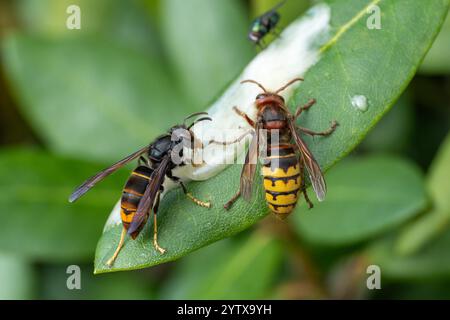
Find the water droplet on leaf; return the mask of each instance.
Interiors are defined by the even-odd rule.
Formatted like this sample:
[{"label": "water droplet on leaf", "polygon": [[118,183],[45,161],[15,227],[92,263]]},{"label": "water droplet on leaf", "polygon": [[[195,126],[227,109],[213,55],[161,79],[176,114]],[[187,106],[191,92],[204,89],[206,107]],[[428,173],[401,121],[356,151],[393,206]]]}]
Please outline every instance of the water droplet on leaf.
[{"label": "water droplet on leaf", "polygon": [[366,112],[368,109],[369,108],[368,101],[367,97],[363,95],[356,95],[351,98],[351,103],[354,108],[361,112]]}]

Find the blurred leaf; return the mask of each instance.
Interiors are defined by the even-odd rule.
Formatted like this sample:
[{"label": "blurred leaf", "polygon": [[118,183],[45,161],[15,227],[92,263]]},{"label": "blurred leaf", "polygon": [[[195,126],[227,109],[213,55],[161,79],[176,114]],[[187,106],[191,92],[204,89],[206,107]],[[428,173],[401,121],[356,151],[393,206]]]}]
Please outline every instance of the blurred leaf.
[{"label": "blurred leaf", "polygon": [[425,215],[405,226],[399,233],[399,235],[395,244],[395,252],[402,256],[410,255],[418,251],[439,234],[446,230],[449,220],[449,213],[434,209],[425,214]]},{"label": "blurred leaf", "polygon": [[[19,17],[27,32],[35,35],[56,38],[60,38],[72,36],[93,36],[100,35],[107,38],[112,41],[146,51],[151,50],[156,51],[155,33],[149,22],[146,14],[142,9],[144,7],[140,0],[123,1],[119,0],[98,0],[94,1],[86,0],[21,0],[16,2]],[[80,7],[81,13],[81,30],[69,30],[66,26],[66,22],[69,16],[66,9],[71,5],[76,5]]]},{"label": "blurred leaf", "polygon": [[102,1],[64,0],[55,1],[53,0],[21,0],[15,1],[18,17],[22,25],[30,32],[54,37],[75,32],[67,29],[66,25],[66,21],[69,15],[65,12],[70,4],[79,5],[82,14],[81,18],[82,24],[82,29],[76,32],[91,32],[99,28],[98,24],[103,21],[103,17],[97,15],[97,19],[93,19],[89,17],[91,13],[97,14],[101,13],[96,9],[106,9]]},{"label": "blurred leaf", "polygon": [[108,212],[112,208],[120,193],[120,187],[126,177],[120,173],[98,186],[95,195],[88,195],[84,200],[74,204],[68,204],[68,196],[83,179],[103,168],[99,166],[77,161],[59,158],[39,151],[23,150],[1,150],[0,155],[0,205],[3,209],[0,213],[0,218],[3,222],[0,226],[0,249],[5,251],[14,252],[31,258],[49,261],[67,261],[73,259],[88,259],[92,256],[97,238],[101,231]]},{"label": "blurred leaf", "polygon": [[317,203],[310,212],[304,204],[301,212],[293,217],[297,232],[313,243],[333,246],[346,245],[365,240],[395,227],[423,210],[427,204],[421,172],[409,162],[393,157],[377,157],[347,160],[338,165],[326,176],[330,191],[325,202]]},{"label": "blurred leaf", "polygon": [[80,284],[81,290],[74,289],[70,291],[67,287],[67,278],[74,273],[67,274],[67,266],[60,266],[54,265],[52,266],[44,266],[41,273],[41,282],[42,284],[40,298],[51,300],[68,300],[72,299],[81,300],[149,300],[154,298],[154,294],[150,283],[143,273],[136,272],[124,274],[93,276],[91,266],[80,266],[81,272]]},{"label": "blurred leaf", "polygon": [[437,281],[416,281],[412,284],[410,281],[401,283],[396,283],[392,285],[384,285],[382,290],[373,290],[379,292],[372,292],[376,299],[389,300],[393,299],[398,300],[450,300],[450,281],[435,280]]},{"label": "blurred leaf", "polygon": [[[118,0],[101,0],[106,8],[99,8],[97,12],[91,13],[93,19],[97,20],[99,15],[105,15],[104,20],[98,32],[112,41],[118,42],[125,46],[139,50],[157,56],[160,62],[163,58],[161,44],[155,20],[154,22],[146,13],[144,4],[139,0],[124,1]],[[92,3],[95,1],[82,0],[86,2]],[[96,5],[100,7],[97,0]]]},{"label": "blurred leaf", "polygon": [[282,258],[282,251],[279,243],[268,235],[261,233],[253,233],[250,237],[246,237],[245,241],[237,241],[227,240],[212,245],[180,261],[174,274],[162,289],[161,298],[166,299],[261,299],[266,298],[274,279],[274,275],[278,272]]},{"label": "blurred leaf", "polygon": [[[301,122],[303,126],[313,129],[327,128],[331,120],[336,119],[341,125],[331,137],[320,139],[305,138],[319,163],[326,170],[352,150],[395,102],[413,76],[421,60],[430,46],[448,9],[449,0],[415,1],[415,7],[408,0],[388,1],[361,1],[357,6],[347,1],[331,1],[332,24],[335,35],[321,48],[322,58],[306,73],[306,80],[298,89],[288,105],[292,107],[303,104],[312,96],[318,99],[317,105],[305,115]],[[199,198],[212,201],[212,209],[199,208],[187,200],[180,190],[169,192],[162,202],[159,213],[159,243],[168,250],[163,256],[154,250],[151,239],[150,225],[135,241],[128,241],[112,268],[108,268],[105,263],[118,243],[121,226],[113,228],[104,233],[97,247],[95,267],[97,273],[142,268],[174,260],[208,244],[235,234],[254,224],[268,213],[261,188],[261,177],[256,178],[256,195],[249,203],[239,199],[230,212],[225,212],[222,206],[236,191],[241,170],[240,166],[233,166],[215,177],[201,183],[191,183],[188,188]],[[366,24],[366,4],[378,3],[383,13],[384,22],[382,30],[368,30]],[[365,95],[368,100],[367,110],[363,113],[352,105],[351,98],[355,95]],[[284,49],[282,45],[272,47],[270,54],[277,54]],[[215,105],[226,109],[228,105]],[[409,40],[400,43],[399,38]],[[390,54],[386,54],[386,48],[390,48]],[[291,39],[283,38],[284,44]],[[379,56],[386,58],[380,63]],[[363,221],[367,225],[372,221]]]},{"label": "blurred leaf", "polygon": [[430,195],[434,201],[435,207],[447,212],[450,216],[450,135],[449,133],[442,145],[440,150],[433,163],[430,170],[428,181],[428,188]]},{"label": "blurred leaf", "polygon": [[403,256],[396,253],[394,239],[387,239],[382,241],[378,241],[369,252],[372,263],[379,265],[381,268],[383,276],[396,279],[409,281],[415,279],[441,279],[450,277],[450,256],[448,253],[450,249],[450,231],[447,230],[444,234],[439,235],[437,239],[429,244],[413,255]]},{"label": "blurred leaf", "polygon": [[192,0],[188,1],[182,0],[165,0],[161,2],[163,35],[168,49],[168,53],[186,93],[191,99],[194,105],[204,106],[214,98],[240,71],[250,59],[252,55],[252,47],[246,38],[247,24],[240,2],[236,0]]},{"label": "blurred leaf", "polygon": [[182,119],[187,110],[185,106],[178,101],[177,94],[160,61],[132,50],[126,49],[98,39],[76,39],[55,41],[23,36],[11,36],[5,41],[3,49],[6,70],[23,112],[34,128],[51,149],[60,153],[80,158],[108,160],[120,158],[146,144],[154,137],[167,129],[174,119]]},{"label": "blurred leaf", "polygon": [[161,1],[159,0],[139,0],[146,9],[148,15],[152,17],[151,18],[156,20],[159,21],[160,16],[159,11],[160,13]]},{"label": "blurred leaf", "polygon": [[450,74],[450,15],[449,13],[445,22],[439,35],[433,45],[431,49],[425,58],[420,68],[420,72],[424,74],[436,75],[443,74]]},{"label": "blurred leaf", "polygon": [[427,183],[429,193],[434,205],[433,209],[421,218],[405,228],[399,237],[396,247],[399,254],[410,254],[416,251],[432,238],[446,229],[450,220],[450,133],[443,144],[431,167]]},{"label": "blurred leaf", "polygon": [[33,268],[30,262],[23,258],[12,255],[0,253],[0,300],[19,300],[32,299],[34,296],[35,276]]},{"label": "blurred leaf", "polygon": [[410,96],[407,92],[401,96],[395,105],[378,124],[367,136],[361,145],[362,149],[372,152],[383,152],[400,153],[405,151],[409,145],[413,128],[415,117],[414,111]]}]

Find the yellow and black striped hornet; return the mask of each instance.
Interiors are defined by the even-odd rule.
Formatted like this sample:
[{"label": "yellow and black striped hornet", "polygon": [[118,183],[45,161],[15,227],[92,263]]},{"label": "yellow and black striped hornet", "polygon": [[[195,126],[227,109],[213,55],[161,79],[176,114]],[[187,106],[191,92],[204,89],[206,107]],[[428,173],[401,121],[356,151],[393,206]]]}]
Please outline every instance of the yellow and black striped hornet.
[{"label": "yellow and black striped hornet", "polygon": [[[183,147],[187,140],[189,148],[194,149],[202,145],[191,130],[192,126],[201,121],[212,119],[208,117],[201,117],[188,126],[185,124],[188,119],[201,115],[208,115],[204,112],[193,114],[186,118],[183,124],[174,126],[166,133],[160,136],[148,145],[98,173],[87,180],[73,192],[69,199],[70,202],[74,202],[86,193],[97,183],[131,161],[139,158],[139,165],[131,174],[122,191],[120,214],[123,226],[120,241],[112,257],[107,261],[107,265],[111,266],[117,257],[123,245],[127,232],[133,240],[138,236],[146,222],[151,211],[153,211],[154,223],[154,231],[153,246],[162,254],[166,251],[159,246],[157,238],[157,213],[161,194],[164,190],[163,184],[166,177],[180,185],[187,197],[200,206],[209,208],[211,203],[200,201],[188,192],[180,178],[173,175],[172,171],[175,167],[186,165],[181,160],[183,156]],[[175,164],[174,158],[175,154],[178,158]]]},{"label": "yellow and black striped hornet", "polygon": [[[252,128],[252,138],[241,174],[240,187],[237,193],[224,205],[228,210],[241,194],[245,200],[250,201],[258,157],[262,162],[262,173],[264,181],[265,199],[270,209],[277,217],[284,219],[291,213],[297,204],[300,192],[303,194],[310,208],[314,207],[307,194],[304,176],[304,168],[306,167],[314,190],[319,201],[324,200],[326,193],[326,184],[320,167],[305,143],[300,137],[299,132],[314,136],[328,136],[334,132],[338,124],[335,120],[329,129],[322,132],[315,132],[306,128],[296,126],[295,122],[302,112],[307,110],[315,104],[315,99],[311,99],[305,106],[299,106],[294,115],[286,108],[284,98],[278,94],[297,81],[303,81],[303,78],[295,78],[277,91],[269,92],[259,83],[253,80],[245,80],[240,83],[252,83],[258,85],[264,92],[257,95],[255,103],[257,110],[257,118],[255,122],[246,114],[236,107],[232,108],[239,116],[243,117]],[[233,142],[223,142],[211,141],[211,142],[225,145],[235,143],[244,138],[245,134]]]}]

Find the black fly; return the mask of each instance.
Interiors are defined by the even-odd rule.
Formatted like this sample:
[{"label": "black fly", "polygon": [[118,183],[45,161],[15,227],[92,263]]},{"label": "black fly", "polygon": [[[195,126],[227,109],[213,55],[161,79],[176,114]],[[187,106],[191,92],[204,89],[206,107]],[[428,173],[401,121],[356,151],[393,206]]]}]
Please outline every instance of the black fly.
[{"label": "black fly", "polygon": [[267,12],[258,17],[252,22],[250,30],[248,34],[248,39],[258,46],[263,47],[264,45],[263,38],[268,34],[275,31],[275,29],[281,17],[277,11],[281,6],[285,4],[287,0],[284,0],[278,4]]}]

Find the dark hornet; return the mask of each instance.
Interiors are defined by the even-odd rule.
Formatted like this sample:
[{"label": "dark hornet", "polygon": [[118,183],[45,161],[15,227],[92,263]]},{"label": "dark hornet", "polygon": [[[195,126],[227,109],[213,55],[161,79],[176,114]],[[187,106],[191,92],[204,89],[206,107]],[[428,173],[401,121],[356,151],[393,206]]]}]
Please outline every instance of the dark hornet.
[{"label": "dark hornet", "polygon": [[131,174],[122,191],[121,204],[121,217],[123,228],[119,243],[113,255],[107,262],[108,267],[113,264],[123,246],[126,234],[130,235],[133,240],[137,237],[145,224],[151,211],[153,211],[154,223],[154,231],[153,246],[162,254],[166,251],[159,246],[157,235],[157,213],[161,194],[164,190],[163,184],[166,177],[180,185],[185,195],[196,204],[203,207],[210,207],[210,203],[201,201],[188,192],[180,178],[173,175],[172,169],[186,164],[179,161],[175,162],[174,156],[181,160],[183,156],[183,146],[188,142],[190,150],[202,145],[191,130],[192,126],[201,121],[212,119],[208,117],[201,117],[187,127],[186,120],[196,116],[208,114],[203,112],[194,114],[186,118],[183,124],[174,126],[166,133],[160,136],[148,145],[98,173],[86,181],[73,192],[69,199],[70,202],[74,202],[86,193],[97,183],[131,161],[139,158],[139,165]]},{"label": "dark hornet", "polygon": [[275,29],[280,19],[280,14],[276,11],[283,5],[284,5],[287,0],[284,0],[268,11],[255,19],[252,23],[248,36],[249,40],[256,44],[258,46],[262,48],[265,46],[263,40],[266,35],[273,32],[277,35],[277,33],[275,33]]}]

